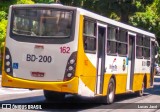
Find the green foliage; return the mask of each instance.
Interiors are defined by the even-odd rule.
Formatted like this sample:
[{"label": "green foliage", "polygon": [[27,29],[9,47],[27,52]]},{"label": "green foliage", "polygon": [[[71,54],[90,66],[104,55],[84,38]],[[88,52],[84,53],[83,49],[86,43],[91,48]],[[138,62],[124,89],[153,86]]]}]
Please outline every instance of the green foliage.
[{"label": "green foliage", "polygon": [[16,2],[16,0],[13,0],[9,1],[3,0],[3,3],[0,3],[0,11],[4,11],[4,12],[8,13],[9,6],[12,4],[15,4]]},{"label": "green foliage", "polygon": [[1,25],[0,30],[0,45],[3,41],[4,42],[6,34],[7,22],[7,20],[3,19],[0,21],[0,27]]},{"label": "green foliage", "polygon": [[32,0],[33,2],[38,3],[54,3],[56,1],[54,0]]},{"label": "green foliage", "polygon": [[7,13],[4,11],[0,11],[0,22],[2,19],[6,19]]},{"label": "green foliage", "polygon": [[81,7],[91,11],[99,14],[105,16],[109,17],[113,19],[118,20],[125,23],[128,23],[129,17],[135,13],[137,11],[145,11],[145,7],[149,4],[152,4],[153,0],[60,0],[62,4],[67,5],[71,5]]},{"label": "green foliage", "polygon": [[160,1],[158,2],[156,2],[157,12],[160,16]]},{"label": "green foliage", "polygon": [[31,0],[17,0],[16,4],[33,4],[35,3]]},{"label": "green foliage", "polygon": [[112,12],[109,18],[113,19],[117,21],[121,20],[120,19],[120,18],[116,13]]},{"label": "green foliage", "polygon": [[[151,5],[146,6],[146,8],[145,12],[137,12],[132,16],[130,18],[129,23],[136,27],[141,28],[145,30],[147,30],[151,32],[155,33],[158,38],[158,42],[160,43],[160,30],[159,32],[160,26],[160,20],[159,16],[160,16],[158,13],[158,9],[159,7],[157,7],[157,0],[155,0],[153,4]],[[160,3],[159,1],[158,3]],[[160,6],[160,4],[158,5]]]},{"label": "green foliage", "polygon": [[0,5],[0,11],[4,11],[4,12],[8,13],[8,10],[10,5],[19,4],[31,4],[35,3],[31,0],[4,0],[0,1],[1,2]]}]

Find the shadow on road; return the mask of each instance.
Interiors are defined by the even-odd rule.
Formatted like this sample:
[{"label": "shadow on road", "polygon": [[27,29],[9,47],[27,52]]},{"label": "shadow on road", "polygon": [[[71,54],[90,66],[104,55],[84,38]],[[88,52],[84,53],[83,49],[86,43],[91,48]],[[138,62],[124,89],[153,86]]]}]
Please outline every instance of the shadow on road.
[{"label": "shadow on road", "polygon": [[[159,77],[155,77],[154,80],[154,87],[152,88],[147,89],[144,91],[150,94],[156,95],[160,95],[160,79]],[[158,82],[159,84],[157,84]]]},{"label": "shadow on road", "polygon": [[144,91],[150,94],[156,95],[160,95],[160,85],[154,85],[154,87],[152,88],[147,89]]},{"label": "shadow on road", "polygon": [[[127,103],[118,103],[124,100],[130,99],[134,98],[133,99],[137,97],[135,94],[125,94],[121,95],[116,95],[115,99],[115,103],[108,105],[107,105],[101,103],[102,99],[102,97],[97,97],[91,98],[87,97],[75,96],[71,96],[67,97],[62,101],[54,101],[52,102],[46,101],[44,97],[42,96],[30,97],[15,99],[10,100],[0,101],[1,104],[5,104],[10,103],[22,105],[28,104],[37,105],[42,105],[42,111],[48,110],[61,111],[71,110],[78,111],[88,109],[112,109],[124,106]],[[148,95],[147,93],[146,95]],[[117,102],[118,104],[117,106]],[[39,111],[41,111],[40,109]]]}]

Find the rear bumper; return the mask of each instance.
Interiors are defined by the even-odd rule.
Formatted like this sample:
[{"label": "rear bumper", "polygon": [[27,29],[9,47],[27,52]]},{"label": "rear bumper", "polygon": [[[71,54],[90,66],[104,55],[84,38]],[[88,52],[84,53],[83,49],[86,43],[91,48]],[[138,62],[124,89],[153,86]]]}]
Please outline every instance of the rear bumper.
[{"label": "rear bumper", "polygon": [[2,87],[8,87],[19,88],[34,89],[39,89],[50,90],[60,92],[74,93],[78,93],[78,77],[75,77],[68,81],[62,82],[49,82],[43,81],[45,82],[40,81],[36,81],[21,79],[13,77],[12,77],[8,75],[3,71],[2,74]]}]

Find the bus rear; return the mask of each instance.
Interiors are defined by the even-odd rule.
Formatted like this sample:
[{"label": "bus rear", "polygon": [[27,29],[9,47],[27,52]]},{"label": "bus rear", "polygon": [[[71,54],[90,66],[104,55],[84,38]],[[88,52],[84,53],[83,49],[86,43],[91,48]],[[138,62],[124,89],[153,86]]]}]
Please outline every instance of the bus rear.
[{"label": "bus rear", "polygon": [[[53,91],[62,92],[77,93],[78,79],[75,75],[77,50],[77,34],[75,30],[76,24],[76,8],[60,6],[58,5],[42,5],[14,5],[10,7],[10,12],[9,17],[8,28],[5,46],[4,61],[2,75],[2,86],[7,87],[25,88],[36,89],[52,90]],[[72,89],[68,87],[69,84],[72,85]]]}]

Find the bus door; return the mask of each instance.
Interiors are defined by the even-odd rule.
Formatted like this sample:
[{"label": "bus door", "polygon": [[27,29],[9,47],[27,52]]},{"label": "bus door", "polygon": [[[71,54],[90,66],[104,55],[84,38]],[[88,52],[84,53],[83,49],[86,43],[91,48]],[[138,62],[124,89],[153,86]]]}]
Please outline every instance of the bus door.
[{"label": "bus door", "polygon": [[128,67],[127,82],[127,90],[132,90],[133,84],[134,70],[135,66],[134,68],[135,64],[135,34],[128,32],[128,37],[129,41],[127,42],[129,42],[128,51]]},{"label": "bus door", "polygon": [[102,24],[99,24],[98,22],[97,27],[97,40],[98,38],[97,45],[97,49],[98,47],[97,54],[97,68],[96,83],[96,87],[95,91],[96,89],[95,93],[98,94],[102,94],[103,90],[104,73],[105,67],[105,44],[106,32],[107,26]]},{"label": "bus door", "polygon": [[153,86],[154,73],[154,69],[155,59],[156,52],[155,41],[151,41],[151,66],[150,79],[150,85]]}]

